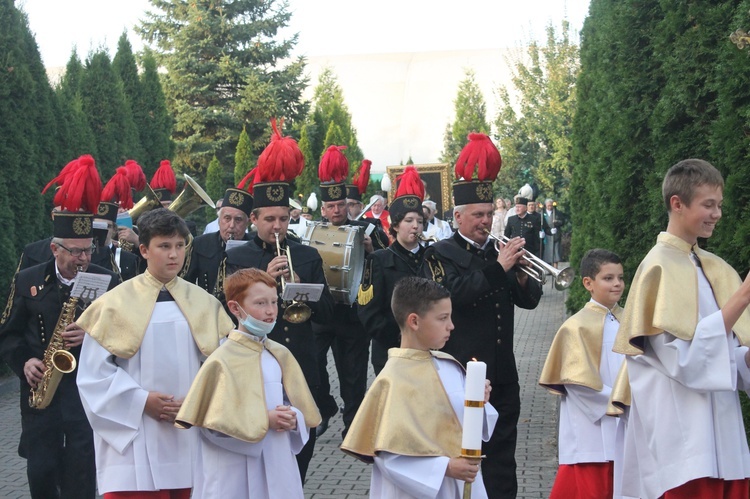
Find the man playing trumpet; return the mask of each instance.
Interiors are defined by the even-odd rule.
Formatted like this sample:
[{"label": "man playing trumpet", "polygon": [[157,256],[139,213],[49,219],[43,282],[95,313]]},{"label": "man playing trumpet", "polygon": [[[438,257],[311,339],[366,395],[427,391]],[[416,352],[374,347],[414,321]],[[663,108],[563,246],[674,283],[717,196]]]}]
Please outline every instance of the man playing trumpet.
[{"label": "man playing trumpet", "polygon": [[[318,391],[319,379],[315,345],[311,321],[326,323],[332,319],[333,309],[333,298],[326,283],[322,260],[317,250],[287,239],[287,233],[290,217],[289,199],[290,183],[301,171],[305,161],[294,139],[287,137],[282,137],[273,120],[273,134],[271,142],[258,159],[258,167],[254,170],[252,190],[255,204],[249,219],[257,227],[257,233],[247,244],[227,250],[227,272],[231,273],[240,268],[257,268],[268,273],[278,282],[279,310],[277,322],[268,337],[288,348],[299,364],[312,393]],[[323,284],[324,289],[319,301],[307,303],[311,311],[311,319],[300,323],[291,322],[283,316],[288,304],[281,299],[282,287],[281,278],[288,282]],[[303,484],[315,442],[315,432],[311,431],[309,440],[297,458]],[[275,178],[273,167],[279,160],[282,164],[284,181]],[[293,163],[287,158],[296,158]],[[293,266],[294,276],[289,270]]]},{"label": "man playing trumpet", "polygon": [[489,235],[493,214],[493,199],[492,184],[501,167],[501,157],[490,138],[482,134],[472,133],[456,164],[456,178],[460,180],[453,184],[453,193],[456,206],[454,214],[459,228],[452,237],[438,242],[427,248],[425,275],[444,285],[450,292],[453,305],[452,319],[456,329],[443,349],[464,365],[473,358],[487,363],[487,376],[493,387],[489,402],[499,411],[499,419],[491,438],[482,448],[487,457],[483,460],[482,469],[488,496],[495,498],[515,498],[517,489],[515,454],[517,432],[516,426],[520,410],[519,384],[513,347],[514,305],[531,310],[536,307],[542,293],[541,284],[515,268],[525,264],[524,239],[517,237],[511,239],[498,251]]}]

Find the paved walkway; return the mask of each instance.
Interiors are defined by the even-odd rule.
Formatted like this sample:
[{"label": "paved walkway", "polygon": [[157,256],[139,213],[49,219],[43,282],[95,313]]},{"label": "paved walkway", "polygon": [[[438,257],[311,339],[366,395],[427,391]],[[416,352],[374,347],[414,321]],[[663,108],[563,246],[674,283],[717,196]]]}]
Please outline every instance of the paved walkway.
[{"label": "paved walkway", "polygon": [[[547,284],[540,304],[534,312],[516,309],[515,348],[520,377],[522,406],[520,415],[517,452],[519,487],[518,498],[548,498],[557,466],[557,400],[536,384],[550,343],[557,329],[564,319],[564,302],[566,293],[556,291]],[[335,416],[327,433],[319,440],[309,470],[305,490],[307,499],[342,498],[366,498],[369,487],[370,471],[368,467],[338,450],[341,440],[342,420]],[[0,499],[28,499],[24,460],[18,457],[17,448],[20,431],[19,393],[16,380],[1,380],[0,388]],[[338,383],[331,358],[328,365],[333,393],[338,397]]]}]

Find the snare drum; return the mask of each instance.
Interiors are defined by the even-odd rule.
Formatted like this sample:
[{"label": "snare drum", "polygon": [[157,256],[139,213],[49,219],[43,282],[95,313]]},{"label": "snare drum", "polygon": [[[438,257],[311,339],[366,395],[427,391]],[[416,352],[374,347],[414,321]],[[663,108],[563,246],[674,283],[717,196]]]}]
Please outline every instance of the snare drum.
[{"label": "snare drum", "polygon": [[337,226],[324,222],[317,222],[307,226],[302,239],[302,244],[308,245],[317,249],[323,261],[323,267],[327,283],[336,303],[351,305],[355,303],[362,275],[365,257],[362,227],[345,225]]}]

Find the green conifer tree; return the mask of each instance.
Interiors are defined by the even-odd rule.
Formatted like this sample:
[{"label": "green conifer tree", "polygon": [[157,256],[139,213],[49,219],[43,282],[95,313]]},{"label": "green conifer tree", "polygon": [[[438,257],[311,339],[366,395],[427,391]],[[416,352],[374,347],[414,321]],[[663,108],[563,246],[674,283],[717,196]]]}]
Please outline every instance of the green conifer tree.
[{"label": "green conifer tree", "polygon": [[453,123],[446,126],[443,150],[439,161],[452,164],[456,161],[461,150],[468,142],[468,133],[475,132],[488,134],[491,129],[486,117],[486,105],[485,100],[477,83],[474,71],[467,68],[464,79],[459,84],[457,96],[454,102],[455,117]]},{"label": "green conifer tree", "polygon": [[254,161],[254,157],[251,150],[249,137],[244,127],[239,139],[235,156],[234,180],[234,184],[238,185],[247,173],[252,169]]}]

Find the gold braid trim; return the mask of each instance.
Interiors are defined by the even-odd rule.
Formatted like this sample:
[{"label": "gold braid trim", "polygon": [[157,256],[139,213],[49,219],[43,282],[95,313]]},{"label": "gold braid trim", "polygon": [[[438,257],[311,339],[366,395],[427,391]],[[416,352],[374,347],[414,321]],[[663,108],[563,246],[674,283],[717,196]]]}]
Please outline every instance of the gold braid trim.
[{"label": "gold braid trim", "polygon": [[4,311],[0,320],[0,325],[3,325],[8,320],[12,308],[12,304],[14,299],[16,278],[20,270],[21,262],[23,258],[23,253],[22,253],[17,266],[14,276],[10,285],[10,289],[8,299]]},{"label": "gold braid trim", "polygon": [[445,276],[445,272],[441,262],[438,259],[430,258],[427,263],[431,271],[433,280],[438,283],[442,284],[443,280]]},{"label": "gold braid trim", "polygon": [[191,260],[193,248],[192,244],[187,253],[183,267],[177,276],[184,279],[190,267]]}]

